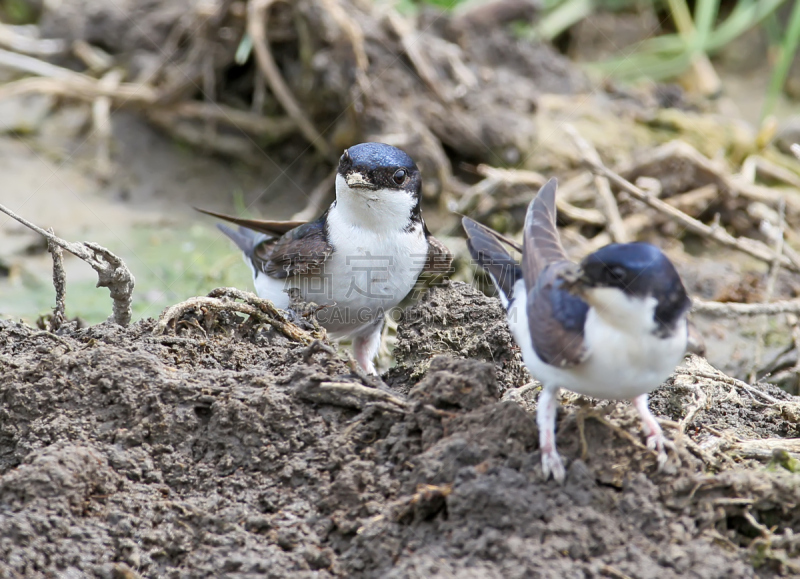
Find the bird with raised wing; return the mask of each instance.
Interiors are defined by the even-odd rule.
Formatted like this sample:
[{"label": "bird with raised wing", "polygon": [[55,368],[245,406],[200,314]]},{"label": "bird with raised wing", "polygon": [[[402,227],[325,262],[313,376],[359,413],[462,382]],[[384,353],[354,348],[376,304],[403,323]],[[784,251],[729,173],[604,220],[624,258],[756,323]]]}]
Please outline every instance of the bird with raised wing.
[{"label": "bird with raised wing", "polygon": [[[528,207],[521,246],[467,217],[462,222],[468,237],[468,247],[473,258],[492,277],[507,312],[508,322],[530,374],[543,384],[537,411],[542,466],[545,476],[561,481],[566,477],[563,462],[556,449],[555,424],[559,390],[563,388],[584,395],[605,399],[631,399],[640,416],[648,447],[657,451],[659,467],[667,461],[666,448],[671,446],[648,406],[648,393],[661,384],[681,361],[687,348],[687,316],[691,303],[683,284],[673,264],[657,247],[647,243],[610,244],[589,255],[577,265],[569,260],[561,244],[556,224],[556,179],[551,179],[540,190]],[[522,253],[521,265],[512,258],[507,246]]]},{"label": "bird with raised wing", "polygon": [[217,225],[239,247],[252,271],[257,294],[285,310],[289,304],[288,290],[298,288],[305,301],[324,306],[317,313],[318,322],[335,338],[351,338],[357,362],[369,373],[376,373],[373,361],[378,351],[386,312],[400,303],[414,288],[422,274],[440,275],[450,271],[452,256],[444,245],[429,233],[421,213],[421,174],[415,163],[404,151],[389,145],[378,143],[362,143],[346,150],[340,158],[335,183],[336,198],[327,210],[313,222],[255,220],[239,218],[198,209],[202,212],[240,225],[237,230]]}]

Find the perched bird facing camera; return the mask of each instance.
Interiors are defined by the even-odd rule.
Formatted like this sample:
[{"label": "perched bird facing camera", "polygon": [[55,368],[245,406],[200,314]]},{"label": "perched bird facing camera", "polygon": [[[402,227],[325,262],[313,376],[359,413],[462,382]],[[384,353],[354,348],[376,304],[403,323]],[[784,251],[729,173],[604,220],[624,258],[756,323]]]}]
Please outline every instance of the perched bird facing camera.
[{"label": "perched bird facing camera", "polygon": [[[680,362],[686,350],[688,337],[687,316],[691,303],[674,265],[657,247],[646,243],[611,244],[589,255],[578,266],[570,261],[562,247],[556,225],[556,179],[550,179],[527,208],[522,248],[486,227],[466,217],[462,219],[472,257],[492,277],[507,311],[509,325],[530,373],[544,385],[536,408],[544,475],[563,482],[565,470],[555,442],[555,423],[559,389],[564,388],[583,395],[606,399],[631,399],[641,417],[648,448],[657,449],[659,468],[667,459],[665,448],[672,446],[648,407],[648,393],[661,384]],[[523,253],[521,266],[508,254],[506,244]]]},{"label": "perched bird facing camera", "polygon": [[252,270],[256,292],[284,310],[289,306],[288,290],[299,289],[304,301],[324,306],[317,314],[318,321],[335,338],[350,337],[352,341],[356,360],[367,373],[376,373],[373,360],[379,348],[386,311],[400,303],[412,290],[422,273],[441,274],[450,271],[452,256],[444,245],[430,234],[421,215],[421,174],[413,160],[400,149],[382,143],[364,143],[348,148],[340,158],[335,184],[336,199],[319,218],[311,222],[284,222],[243,219],[203,210],[201,212],[238,224],[238,232],[220,224],[219,228],[236,243]]}]

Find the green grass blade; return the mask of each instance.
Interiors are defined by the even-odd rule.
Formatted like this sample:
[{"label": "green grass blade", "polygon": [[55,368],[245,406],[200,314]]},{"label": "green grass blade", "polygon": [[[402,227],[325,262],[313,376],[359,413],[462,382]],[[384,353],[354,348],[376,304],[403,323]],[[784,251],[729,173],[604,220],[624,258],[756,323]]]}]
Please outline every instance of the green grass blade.
[{"label": "green grass blade", "polygon": [[761,116],[762,121],[767,116],[773,111],[786,80],[789,70],[794,59],[800,37],[800,2],[795,2],[780,51],[779,57],[772,74],[767,94]]},{"label": "green grass blade", "polygon": [[535,37],[550,41],[569,28],[578,22],[589,16],[593,11],[595,7],[593,0],[566,0],[558,5],[543,18],[535,28]]}]

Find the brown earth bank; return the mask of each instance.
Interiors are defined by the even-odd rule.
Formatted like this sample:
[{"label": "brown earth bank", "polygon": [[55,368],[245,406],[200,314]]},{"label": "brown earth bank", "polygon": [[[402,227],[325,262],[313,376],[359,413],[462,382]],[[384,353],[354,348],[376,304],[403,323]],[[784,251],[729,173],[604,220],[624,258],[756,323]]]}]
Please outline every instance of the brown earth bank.
[{"label": "brown earth bank", "polygon": [[397,365],[385,378],[392,387],[354,374],[341,355],[296,343],[274,330],[243,325],[240,317],[189,312],[173,334],[155,336],[153,319],[124,328],[107,323],[83,329],[66,327],[55,335],[13,322],[0,321],[0,576],[7,577],[536,577],[697,578],[768,577],[800,573],[800,540],[793,532],[800,523],[800,479],[791,454],[774,449],[798,434],[798,399],[770,385],[742,386],[693,356],[653,396],[652,407],[678,445],[663,472],[656,472],[655,454],[643,447],[635,414],[627,403],[594,403],[568,394],[558,422],[558,443],[569,464],[565,485],[542,480],[534,415],[536,388],[528,384],[497,301],[462,283],[433,290],[406,312],[398,328]]}]

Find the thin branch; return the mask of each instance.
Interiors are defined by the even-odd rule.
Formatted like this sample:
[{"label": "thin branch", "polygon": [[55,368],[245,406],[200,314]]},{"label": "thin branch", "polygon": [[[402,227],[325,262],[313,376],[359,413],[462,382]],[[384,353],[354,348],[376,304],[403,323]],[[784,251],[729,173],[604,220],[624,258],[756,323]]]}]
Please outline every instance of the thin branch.
[{"label": "thin branch", "polygon": [[781,401],[766,393],[750,385],[745,382],[718,372],[716,373],[712,372],[700,371],[689,368],[680,367],[675,370],[675,374],[685,375],[699,378],[703,378],[724,383],[745,391],[753,395],[758,395],[772,404],[780,404]]},{"label": "thin branch", "polygon": [[[606,176],[595,174],[595,186],[598,192],[605,215],[608,220],[608,228],[613,240],[618,243],[624,243],[628,241],[628,236],[623,223],[616,200],[611,190],[609,182]],[[591,165],[602,166],[602,161],[596,149],[585,139],[579,133],[572,124],[566,124],[563,129],[573,140],[585,161]]]},{"label": "thin branch", "polygon": [[387,14],[388,21],[395,33],[398,37],[407,56],[414,66],[419,76],[433,93],[445,104],[453,100],[443,88],[438,80],[438,75],[423,53],[421,44],[411,36],[415,31],[413,27],[401,16],[395,10],[390,9]]},{"label": "thin branch", "polygon": [[[763,354],[763,336],[767,329],[767,324],[768,320],[764,317],[758,327],[757,330],[754,355],[751,368],[749,375],[749,380],[753,383],[756,379],[757,369],[761,363],[761,359]],[[764,303],[769,303],[773,296],[780,268],[780,262],[777,257],[771,265],[768,277],[763,300]],[[779,209],[779,224],[777,233],[775,237],[775,253],[779,257],[783,254],[784,242],[785,220],[785,203],[781,202]]]},{"label": "thin branch", "polygon": [[84,242],[78,243],[68,242],[41,228],[17,215],[5,206],[0,205],[0,210],[22,224],[43,236],[50,242],[66,250],[87,263],[98,273],[98,280],[97,287],[108,287],[113,303],[113,318],[116,323],[122,326],[128,326],[132,315],[131,305],[135,279],[125,264],[123,260],[105,248],[93,242]]},{"label": "thin branch", "polygon": [[713,317],[723,317],[727,318],[746,317],[765,315],[791,314],[800,315],[800,300],[786,300],[769,303],[760,303],[752,304],[746,303],[706,301],[695,299],[694,298],[692,312]]},{"label": "thin branch", "polygon": [[247,30],[252,38],[257,62],[275,96],[289,115],[295,122],[307,140],[326,158],[330,157],[331,151],[327,142],[316,129],[302,110],[286,84],[272,56],[267,35],[267,24],[269,9],[277,0],[253,0],[248,3],[247,14]]},{"label": "thin branch", "polygon": [[[158,322],[153,330],[153,334],[160,335],[165,332],[170,323],[176,322],[188,311],[205,308],[217,311],[230,311],[245,314],[260,322],[270,325],[288,338],[302,343],[309,344],[313,342],[315,337],[287,320],[281,312],[271,301],[259,297],[254,294],[233,288],[217,288],[204,297],[195,297],[170,307],[163,311]],[[233,300],[243,300],[238,302]]]},{"label": "thin branch", "polygon": [[321,181],[317,185],[308,196],[308,203],[303,209],[292,216],[291,220],[295,221],[308,221],[318,216],[321,212],[323,207],[332,195],[337,171],[336,168]]},{"label": "thin branch", "polygon": [[377,388],[372,388],[353,382],[337,382],[328,381],[324,382],[313,382],[309,385],[300,386],[296,391],[297,396],[308,401],[352,408],[362,409],[369,405],[374,405],[388,411],[403,413],[409,409],[409,404],[398,396]]},{"label": "thin branch", "polygon": [[[97,141],[96,160],[94,171],[102,181],[110,178],[112,173],[111,152],[112,130],[111,110],[112,100],[107,95],[96,98],[92,105],[92,119],[94,130],[94,137]],[[111,70],[102,77],[98,86],[106,90],[112,91],[118,87],[125,74],[120,68]]]},{"label": "thin branch", "polygon": [[785,255],[778,256],[775,251],[759,241],[742,237],[736,239],[720,227],[711,227],[689,216],[680,210],[661,200],[648,194],[617,173],[602,164],[597,164],[586,160],[587,165],[597,174],[605,175],[614,185],[627,192],[633,197],[670,218],[694,233],[713,240],[722,245],[745,253],[770,264],[777,259],[783,267],[794,272],[800,272],[800,266]]},{"label": "thin branch", "polygon": [[18,53],[22,53],[30,55],[51,56],[63,54],[68,50],[68,45],[66,41],[61,39],[40,39],[38,33],[38,27],[32,26],[13,26],[4,24],[0,24],[0,45],[4,46]]},{"label": "thin branch", "polygon": [[[49,330],[53,332],[57,331],[66,320],[65,311],[66,277],[63,262],[63,253],[61,247],[57,245],[50,239],[47,240],[48,250],[52,254],[53,264],[53,282],[56,293],[56,303],[49,326]],[[54,235],[52,228],[47,231]]]}]

